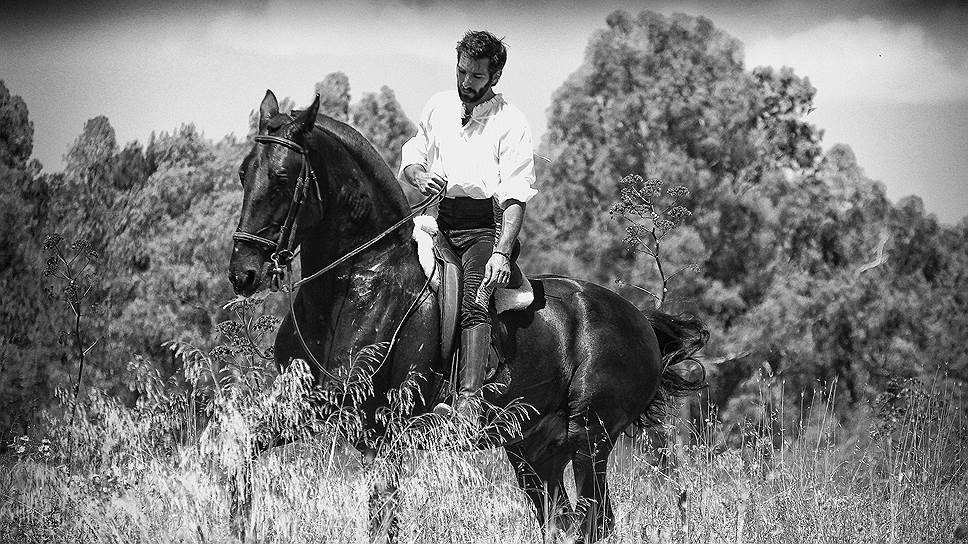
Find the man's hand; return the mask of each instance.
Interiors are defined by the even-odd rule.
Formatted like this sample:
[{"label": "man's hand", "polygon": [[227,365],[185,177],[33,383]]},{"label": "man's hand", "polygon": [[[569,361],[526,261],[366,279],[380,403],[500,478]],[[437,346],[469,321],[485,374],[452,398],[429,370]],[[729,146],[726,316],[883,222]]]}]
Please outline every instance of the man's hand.
[{"label": "man's hand", "polygon": [[407,181],[422,194],[427,196],[438,193],[446,184],[445,180],[434,174],[429,173],[424,170],[423,166],[415,164],[406,167],[404,171],[404,176]]},{"label": "man's hand", "polygon": [[484,277],[482,281],[482,286],[486,289],[496,286],[503,286],[507,284],[510,278],[511,271],[509,258],[501,253],[493,253],[486,264],[484,272]]}]

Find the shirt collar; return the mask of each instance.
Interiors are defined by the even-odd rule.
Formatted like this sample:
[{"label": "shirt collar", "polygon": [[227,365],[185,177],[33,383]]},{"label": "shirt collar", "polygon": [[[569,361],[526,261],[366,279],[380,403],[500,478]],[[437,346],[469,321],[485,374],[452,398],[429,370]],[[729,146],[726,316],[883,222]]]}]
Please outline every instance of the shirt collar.
[{"label": "shirt collar", "polygon": [[[502,93],[495,93],[494,96],[476,105],[471,112],[471,119],[474,120],[492,116],[498,112],[505,103]],[[463,107],[463,102],[457,97],[459,117],[463,117],[464,112]]]}]

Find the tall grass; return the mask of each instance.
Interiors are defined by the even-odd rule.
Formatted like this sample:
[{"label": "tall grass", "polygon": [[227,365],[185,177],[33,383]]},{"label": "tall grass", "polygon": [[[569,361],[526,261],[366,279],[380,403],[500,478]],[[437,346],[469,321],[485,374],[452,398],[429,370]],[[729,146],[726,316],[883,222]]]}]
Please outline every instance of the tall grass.
[{"label": "tall grass", "polygon": [[[131,367],[142,376],[142,399],[132,408],[90,390],[78,405],[74,423],[69,426],[70,409],[47,415],[45,435],[17,439],[0,466],[0,542],[231,542],[229,511],[231,481],[250,469],[253,486],[252,531],[259,542],[367,542],[369,489],[388,467],[364,461],[351,445],[365,435],[352,402],[369,392],[366,377],[381,352],[362,353],[324,390],[311,388],[307,366],[298,364],[282,375],[269,370],[258,345],[273,326],[248,318],[243,307],[240,327],[224,325],[228,345],[207,351],[172,343],[185,370],[177,381],[163,381],[140,364]],[[815,392],[806,407],[783,397],[777,384],[764,378],[760,397],[744,426],[724,426],[712,414],[684,444],[671,439],[660,445],[665,456],[656,456],[655,441],[623,437],[616,442],[608,474],[617,516],[616,532],[608,542],[949,542],[965,538],[968,515],[968,431],[963,386],[939,377],[928,382],[906,381],[846,422],[835,415],[835,387]],[[453,430],[441,419],[407,417],[413,394],[404,388],[391,394],[392,409],[383,415],[396,437],[384,446],[402,460],[398,498],[401,541],[430,543],[539,542],[542,534],[501,450],[461,453],[447,437]],[[268,433],[295,441],[251,460],[252,447]]]}]

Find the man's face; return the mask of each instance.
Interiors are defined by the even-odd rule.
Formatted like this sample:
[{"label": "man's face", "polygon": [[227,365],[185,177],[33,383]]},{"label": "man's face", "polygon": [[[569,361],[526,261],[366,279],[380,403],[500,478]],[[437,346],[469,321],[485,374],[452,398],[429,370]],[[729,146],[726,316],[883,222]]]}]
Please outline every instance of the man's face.
[{"label": "man's face", "polygon": [[465,54],[461,54],[457,64],[457,87],[460,98],[464,103],[474,103],[479,102],[496,82],[501,72],[496,73],[492,77],[489,71],[489,58],[475,59]]}]

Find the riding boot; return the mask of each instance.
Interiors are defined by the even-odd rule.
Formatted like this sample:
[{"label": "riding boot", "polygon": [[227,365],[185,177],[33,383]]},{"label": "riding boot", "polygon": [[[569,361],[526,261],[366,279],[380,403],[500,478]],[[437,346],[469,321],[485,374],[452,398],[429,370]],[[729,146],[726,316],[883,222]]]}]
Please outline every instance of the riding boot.
[{"label": "riding boot", "polygon": [[487,324],[481,324],[462,331],[461,338],[461,349],[458,366],[459,386],[455,407],[458,416],[464,419],[476,429],[479,425],[479,420],[481,412],[481,396],[480,392],[484,379],[485,369],[490,347],[491,335],[491,326]]}]

